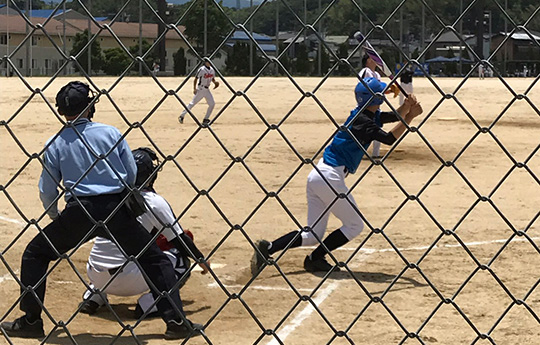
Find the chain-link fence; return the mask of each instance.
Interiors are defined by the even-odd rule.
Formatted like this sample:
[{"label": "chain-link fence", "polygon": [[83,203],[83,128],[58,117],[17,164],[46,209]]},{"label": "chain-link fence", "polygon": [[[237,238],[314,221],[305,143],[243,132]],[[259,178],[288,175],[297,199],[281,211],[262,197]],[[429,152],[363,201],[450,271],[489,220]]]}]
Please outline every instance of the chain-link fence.
[{"label": "chain-link fence", "polygon": [[[131,256],[121,249],[122,263],[112,270],[101,288],[89,284],[87,261],[92,242],[84,244],[99,228],[118,245],[108,223],[92,220],[92,230],[64,255],[45,237],[57,257],[35,285],[25,286],[21,280],[20,260],[27,243],[49,224],[50,207],[44,211],[37,198],[37,177],[47,166],[43,154],[63,131],[77,128],[61,116],[55,106],[55,93],[70,80],[83,79],[95,93],[96,121],[115,125],[132,148],[150,146],[160,159],[149,178],[157,176],[156,189],[175,210],[174,222],[192,230],[195,242],[212,266],[208,275],[195,274],[199,268],[194,260],[170,291],[160,293],[155,303],[171,298],[180,285],[187,318],[203,324],[202,336],[180,340],[190,344],[276,344],[535,343],[539,330],[537,219],[540,214],[538,140],[540,45],[540,6],[535,3],[496,0],[428,1],[309,0],[235,1],[196,0],[177,5],[148,1],[60,1],[47,10],[32,9],[31,1],[9,1],[0,8],[0,47],[2,53],[1,79],[0,254],[0,321],[9,321],[19,316],[18,306],[25,296],[35,296],[44,312],[45,334],[38,341],[49,344],[161,344],[163,323],[135,310],[136,297],[112,296],[88,317],[81,295],[101,298],[130,267],[138,268],[145,280],[150,280],[140,261],[142,254]],[[414,90],[425,112],[378,158],[362,146],[365,157],[357,173],[348,177],[349,193],[338,193],[312,227],[337,203],[354,195],[359,205],[354,209],[365,224],[362,234],[342,247],[326,254],[333,269],[315,275],[302,269],[307,248],[291,248],[302,232],[314,233],[306,223],[305,180],[323,152],[337,132],[350,130],[342,125],[355,105],[353,94],[368,42],[379,52],[391,71],[382,80],[399,84],[406,72],[413,73]],[[206,113],[206,104],[190,107],[198,71],[205,62],[214,68],[219,86],[205,85],[217,103],[212,113]],[[263,254],[255,241],[276,238],[292,230],[300,231],[283,250],[268,258],[253,276],[250,270],[250,258]],[[144,250],[173,225],[163,221]],[[388,93],[382,108],[396,112],[398,101]],[[94,156],[95,162],[75,186],[102,160],[107,161],[109,153]],[[39,301],[39,286],[47,279],[47,299]],[[2,341],[9,344],[28,343],[3,333]],[[58,182],[60,205],[68,191]],[[330,217],[328,229],[340,228],[340,222]],[[127,195],[111,214],[120,213]],[[76,196],[74,202],[86,208]],[[112,169],[121,182],[121,173]]]}]

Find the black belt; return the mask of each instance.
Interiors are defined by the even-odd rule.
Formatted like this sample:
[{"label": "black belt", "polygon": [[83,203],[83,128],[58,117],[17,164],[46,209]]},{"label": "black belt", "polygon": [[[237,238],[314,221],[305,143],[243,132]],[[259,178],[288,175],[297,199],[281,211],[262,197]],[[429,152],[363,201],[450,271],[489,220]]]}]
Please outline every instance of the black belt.
[{"label": "black belt", "polygon": [[208,89],[210,87],[207,86],[203,86],[203,87]]},{"label": "black belt", "polygon": [[[349,174],[347,173],[349,172],[346,166],[344,166],[343,170],[345,174]],[[331,166],[333,165],[328,164],[323,158],[323,161],[326,165]]]},{"label": "black belt", "polygon": [[114,268],[108,269],[109,274],[112,276],[118,272],[118,271],[122,271],[122,266],[118,266],[120,267],[116,267]]}]

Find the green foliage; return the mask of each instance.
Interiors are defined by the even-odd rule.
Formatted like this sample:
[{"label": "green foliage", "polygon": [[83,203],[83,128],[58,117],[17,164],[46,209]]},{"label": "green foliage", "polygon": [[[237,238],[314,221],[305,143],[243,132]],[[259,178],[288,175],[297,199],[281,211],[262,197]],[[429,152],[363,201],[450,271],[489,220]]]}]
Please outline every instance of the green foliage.
[{"label": "green foliage", "polygon": [[[208,1],[207,12],[207,53],[210,54],[222,43],[228,32],[232,31],[232,26],[224,15],[219,10],[216,6],[213,1]],[[204,1],[197,1],[192,8],[181,24],[186,26],[185,33],[188,38],[196,43],[199,53],[203,54],[204,34]]]},{"label": "green foliage", "polygon": [[181,46],[178,51],[173,54],[174,64],[174,74],[175,76],[184,75],[186,74],[186,63],[187,59],[185,57],[185,52],[184,50]]},{"label": "green foliage", "polygon": [[295,70],[296,74],[301,75],[308,75],[310,72],[310,64],[308,56],[307,46],[304,44],[300,44],[296,45],[296,51]]},{"label": "green foliage", "polygon": [[[347,58],[348,56],[348,42],[347,42],[340,44],[337,52],[337,56],[340,58]],[[337,70],[337,74],[341,76],[348,76],[351,74],[351,70],[349,66],[350,65],[340,63],[340,64]]]},{"label": "green foliage", "polygon": [[[227,57],[226,61],[225,61],[227,73],[231,75],[245,76],[249,75],[249,70],[250,48],[249,44],[243,43],[236,43]],[[253,69],[255,73],[261,69],[263,65],[263,60],[256,54],[257,50],[255,46],[253,48]]]},{"label": "green foliage", "polygon": [[[83,69],[84,71],[88,72],[88,49],[84,49],[89,40],[89,34],[88,30],[84,30],[84,32],[76,34],[73,40],[73,46],[70,52],[70,56],[75,56],[81,52],[82,52],[80,56],[78,56],[77,60]],[[94,40],[91,44],[91,67],[93,71],[97,71],[101,70],[103,63],[103,59],[102,54],[101,47],[98,40]]]},{"label": "green foliage", "polygon": [[124,72],[131,62],[131,60],[128,55],[122,48],[118,47],[104,50],[104,59],[103,70],[105,74],[110,75],[119,75]]},{"label": "green foliage", "polygon": [[[154,63],[155,62],[159,61],[157,50],[157,46],[144,58],[144,62],[151,71]],[[142,42],[142,55],[147,54],[151,47],[151,44],[147,40],[143,39]],[[136,45],[129,47],[129,50],[132,55],[136,57],[139,56],[139,44],[137,43]],[[133,70],[139,71],[139,64],[135,64],[133,67]],[[149,74],[145,67],[142,68],[143,75],[147,75]]]}]

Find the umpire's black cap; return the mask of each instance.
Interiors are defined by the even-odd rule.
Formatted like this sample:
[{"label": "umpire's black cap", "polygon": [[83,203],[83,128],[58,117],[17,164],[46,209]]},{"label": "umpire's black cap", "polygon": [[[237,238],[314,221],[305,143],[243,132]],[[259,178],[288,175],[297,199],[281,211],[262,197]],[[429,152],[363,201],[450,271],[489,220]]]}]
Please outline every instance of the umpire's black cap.
[{"label": "umpire's black cap", "polygon": [[[60,89],[56,96],[56,106],[61,114],[67,116],[77,116],[84,110],[93,99],[93,97],[89,97],[90,89],[89,85],[79,81],[72,81]],[[93,113],[93,106],[90,112],[91,113],[90,118]]]}]

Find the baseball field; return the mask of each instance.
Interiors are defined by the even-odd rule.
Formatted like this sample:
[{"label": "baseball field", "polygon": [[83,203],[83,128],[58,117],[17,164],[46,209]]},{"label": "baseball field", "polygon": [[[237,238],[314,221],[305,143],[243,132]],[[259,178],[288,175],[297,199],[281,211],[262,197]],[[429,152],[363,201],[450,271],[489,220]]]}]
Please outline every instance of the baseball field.
[{"label": "baseball field", "polygon": [[[251,242],[263,238],[270,240],[306,224],[305,184],[311,165],[302,163],[301,157],[317,160],[331,136],[353,108],[355,78],[330,78],[321,84],[318,78],[296,78],[297,87],[287,78],[260,78],[250,86],[251,78],[228,78],[213,92],[216,102],[211,128],[201,128],[189,116],[181,126],[176,119],[183,108],[177,98],[167,94],[150,78],[124,78],[116,85],[113,77],[91,79],[99,89],[113,89],[99,100],[94,120],[116,126],[125,134],[130,147],[151,146],[170,159],[159,173],[155,189],[169,201],[184,228],[192,230],[197,244],[212,262],[213,275],[193,274],[181,292],[189,319],[205,325],[205,337],[190,339],[187,344],[371,344],[535,344],[540,336],[540,243],[540,183],[540,112],[540,89],[531,77],[505,80],[518,96],[534,86],[524,97],[517,97],[498,79],[469,79],[456,91],[462,79],[435,78],[439,90],[427,79],[415,78],[412,84],[425,112],[412,123],[419,129],[406,134],[393,148],[383,146],[382,166],[365,159],[357,172],[346,180],[367,223],[361,235],[333,254],[348,267],[327,276],[305,273],[302,263],[310,248],[299,248],[274,256],[276,265],[267,267],[252,281],[249,266],[253,250]],[[30,156],[41,151],[44,143],[62,127],[40,94],[33,95],[18,78],[2,78],[0,88],[0,321],[18,318],[19,286],[7,267],[19,274],[22,251],[38,230],[26,220],[35,219],[41,228],[50,221],[43,213],[37,187],[42,165]],[[52,317],[67,324],[66,330],[56,329],[45,315],[46,344],[163,344],[165,326],[161,319],[145,320],[135,327],[136,341],[106,307],[93,316],[75,314],[85,286],[64,259],[50,273],[44,305]],[[53,105],[56,92],[72,78],[59,78],[47,86],[47,78],[30,78],[26,81]],[[110,296],[111,306],[126,326],[137,323],[133,314],[136,299]],[[91,244],[84,245],[70,256],[81,277],[86,278],[86,263]],[[176,94],[186,105],[192,99],[191,80]],[[184,79],[160,78],[165,90],[175,90]],[[201,121],[207,106],[203,100],[192,111]],[[15,344],[39,344],[38,340],[10,339]],[[329,231],[340,227],[338,220],[330,216]],[[144,121],[141,127],[130,128],[128,122]],[[399,98],[388,99],[397,108]],[[3,335],[0,344],[11,344]]]}]

